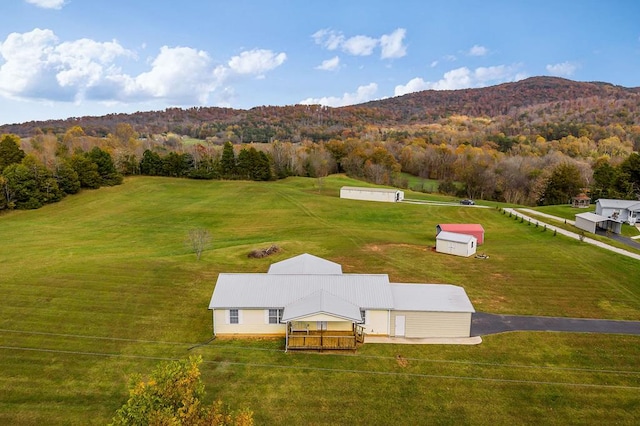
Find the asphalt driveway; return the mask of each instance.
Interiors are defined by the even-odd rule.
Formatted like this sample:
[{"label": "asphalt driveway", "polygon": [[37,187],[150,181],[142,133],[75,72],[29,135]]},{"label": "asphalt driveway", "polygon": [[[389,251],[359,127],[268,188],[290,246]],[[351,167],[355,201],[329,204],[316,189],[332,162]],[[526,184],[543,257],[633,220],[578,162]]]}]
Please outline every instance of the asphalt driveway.
[{"label": "asphalt driveway", "polygon": [[624,334],[640,335],[640,321],[625,321],[590,319],[580,319],[556,317],[503,315],[484,313],[474,313],[472,317],[471,336],[480,336],[512,331],[545,331]]}]

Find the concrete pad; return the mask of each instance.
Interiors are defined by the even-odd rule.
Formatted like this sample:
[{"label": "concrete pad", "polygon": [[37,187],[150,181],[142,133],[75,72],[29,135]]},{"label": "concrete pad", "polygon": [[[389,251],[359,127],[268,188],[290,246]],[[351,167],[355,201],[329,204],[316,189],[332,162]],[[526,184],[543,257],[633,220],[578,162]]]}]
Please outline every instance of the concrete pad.
[{"label": "concrete pad", "polygon": [[456,338],[411,338],[397,337],[375,336],[365,336],[365,344],[373,343],[388,344],[411,344],[415,345],[434,344],[438,344],[443,345],[443,344],[466,345],[476,345],[482,342],[481,336],[477,336]]}]

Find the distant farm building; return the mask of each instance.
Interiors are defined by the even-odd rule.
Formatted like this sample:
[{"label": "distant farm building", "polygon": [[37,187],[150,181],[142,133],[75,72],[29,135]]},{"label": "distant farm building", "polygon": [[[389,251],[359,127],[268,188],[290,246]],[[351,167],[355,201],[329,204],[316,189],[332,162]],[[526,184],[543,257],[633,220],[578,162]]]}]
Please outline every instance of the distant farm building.
[{"label": "distant farm building", "polygon": [[591,199],[590,197],[583,193],[580,194],[572,198],[572,207],[577,208],[589,208]]},{"label": "distant farm building", "polygon": [[436,252],[466,257],[468,257],[476,253],[477,245],[477,240],[473,235],[462,234],[444,231],[440,231],[436,237]]},{"label": "distant farm building", "polygon": [[575,217],[575,226],[580,229],[595,234],[598,230],[605,231],[609,231],[616,234],[621,234],[622,222],[593,213],[587,212],[586,213],[576,214]]},{"label": "distant farm building", "polygon": [[340,191],[340,198],[348,199],[372,201],[387,202],[398,202],[404,200],[404,191],[395,189],[377,188],[357,187],[343,186]]},{"label": "distant farm building", "polygon": [[484,236],[485,232],[483,227],[479,224],[438,224],[436,227],[436,235],[440,234],[443,231],[460,234],[470,235],[475,237],[477,241],[477,245],[482,245],[484,242]]},{"label": "distant farm building", "polygon": [[596,202],[596,209],[595,213],[601,216],[622,222],[626,222],[633,226],[637,222],[640,217],[640,201],[634,200],[602,199],[598,199]]},{"label": "distant farm building", "polygon": [[303,254],[271,265],[267,273],[221,273],[218,277],[208,308],[213,311],[213,332],[216,337],[267,336],[283,336],[287,350],[300,349],[324,350],[353,349],[365,342],[365,335],[386,337],[417,338],[470,338],[471,320],[474,309],[463,287],[445,284],[424,284],[390,283],[387,274],[343,274],[341,265],[309,254]]}]

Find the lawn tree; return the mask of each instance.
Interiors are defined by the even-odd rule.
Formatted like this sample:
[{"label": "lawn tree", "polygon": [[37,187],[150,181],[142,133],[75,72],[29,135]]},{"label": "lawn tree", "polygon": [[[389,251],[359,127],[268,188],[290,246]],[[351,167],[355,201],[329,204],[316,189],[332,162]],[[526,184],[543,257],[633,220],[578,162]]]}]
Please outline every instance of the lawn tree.
[{"label": "lawn tree", "polygon": [[543,205],[548,205],[565,204],[569,202],[571,198],[581,192],[584,184],[580,171],[576,165],[569,163],[562,163],[555,168],[547,182],[546,186],[540,199],[539,203]]},{"label": "lawn tree", "polygon": [[248,426],[253,425],[253,414],[247,410],[243,410],[236,413],[232,412],[219,401],[209,405],[204,405],[205,388],[202,382],[199,366],[202,362],[202,357],[190,357],[189,360],[171,361],[161,363],[152,373],[148,380],[144,380],[141,376],[136,375],[131,378],[129,389],[129,399],[116,413],[113,419],[112,425],[144,426],[151,425],[183,425],[187,426],[210,425],[223,425]]},{"label": "lawn tree", "polygon": [[198,261],[200,260],[202,252],[208,247],[211,241],[211,235],[209,231],[203,228],[197,228],[189,231],[188,238],[188,243],[190,247],[196,255]]}]

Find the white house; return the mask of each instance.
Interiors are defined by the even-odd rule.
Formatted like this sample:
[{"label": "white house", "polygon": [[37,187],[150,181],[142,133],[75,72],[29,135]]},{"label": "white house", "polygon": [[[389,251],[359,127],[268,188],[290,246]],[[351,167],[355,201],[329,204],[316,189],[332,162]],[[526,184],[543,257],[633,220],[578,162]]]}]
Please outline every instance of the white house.
[{"label": "white house", "polygon": [[596,209],[595,213],[601,216],[622,222],[626,222],[634,226],[640,216],[640,201],[634,200],[601,199],[600,199],[596,200]]},{"label": "white house", "polygon": [[472,235],[444,231],[440,231],[436,236],[436,252],[468,257],[476,253],[477,245],[477,238]]},{"label": "white house", "polygon": [[575,226],[580,229],[595,234],[597,230],[608,230],[619,235],[621,232],[622,222],[611,219],[594,213],[586,212],[587,213],[575,214]]},{"label": "white house", "polygon": [[359,200],[390,202],[398,202],[404,200],[404,191],[395,189],[379,188],[355,187],[345,186],[340,189],[340,198]]},{"label": "white house", "polygon": [[365,335],[412,338],[461,338],[470,336],[471,318],[474,309],[463,288],[455,285],[390,283],[387,274],[344,274],[339,264],[308,254],[303,254],[271,265],[267,273],[220,273],[209,304],[213,317],[213,332],[216,337],[243,336],[285,336],[287,349],[355,349],[358,343],[364,342]]}]

